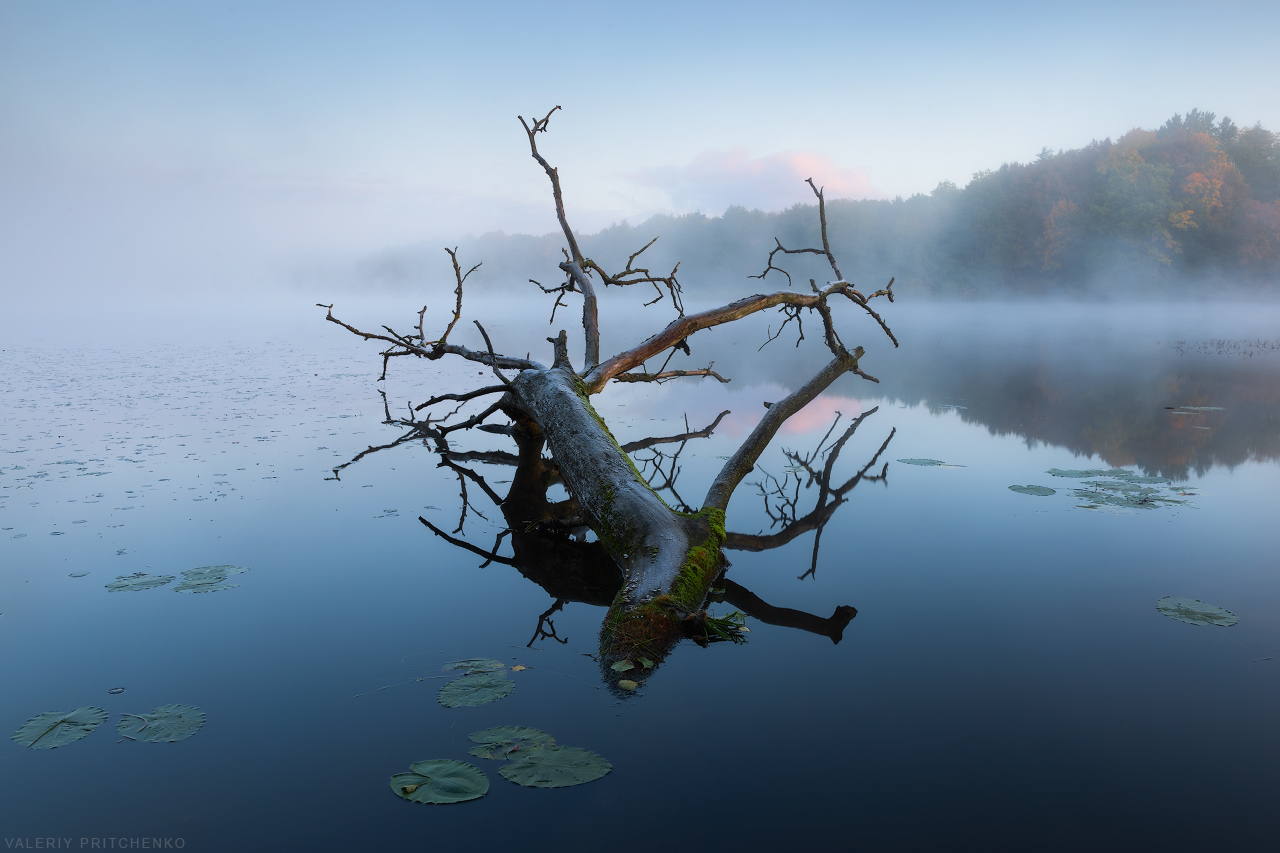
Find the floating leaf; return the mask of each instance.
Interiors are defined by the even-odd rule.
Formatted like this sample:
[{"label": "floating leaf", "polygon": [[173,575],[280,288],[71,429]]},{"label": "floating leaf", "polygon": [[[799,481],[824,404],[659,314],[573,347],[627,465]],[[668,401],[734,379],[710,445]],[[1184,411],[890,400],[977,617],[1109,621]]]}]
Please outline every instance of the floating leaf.
[{"label": "floating leaf", "polygon": [[521,785],[543,788],[567,787],[586,783],[602,777],[612,769],[611,763],[597,754],[588,750],[575,747],[555,746],[544,746],[522,751],[518,759],[498,769],[504,778]]},{"label": "floating leaf", "polygon": [[1047,487],[1036,485],[1027,485],[1025,486],[1017,485],[1007,487],[1012,491],[1023,494],[1037,496],[1050,496],[1056,494],[1056,490]]},{"label": "floating leaf", "polygon": [[640,657],[639,661],[646,670],[654,666],[654,662],[648,658]]},{"label": "floating leaf", "polygon": [[480,769],[471,764],[449,759],[436,759],[417,762],[411,765],[411,772],[398,774],[390,778],[391,789],[400,797],[414,802],[434,804],[450,804],[476,799],[485,795],[489,789],[489,782]]},{"label": "floating leaf", "polygon": [[517,672],[526,670],[528,667],[521,665],[516,665],[511,667],[511,672]]},{"label": "floating leaf", "polygon": [[125,591],[140,591],[165,585],[174,580],[174,576],[162,575],[153,575],[140,572],[125,576],[118,576],[116,580],[104,585],[110,592]]},{"label": "floating leaf", "polygon": [[1192,624],[1228,627],[1238,623],[1238,617],[1223,608],[1193,599],[1166,596],[1156,603],[1156,609],[1161,613],[1171,618]]},{"label": "floating leaf", "polygon": [[[1082,506],[1086,508],[1097,508],[1104,505],[1124,508],[1141,509],[1154,509],[1160,506],[1183,504],[1187,502],[1161,496],[1154,490],[1135,491],[1131,489],[1122,491],[1118,494],[1113,491],[1093,490],[1075,490],[1074,497],[1090,502]],[[1119,485],[1098,484],[1106,488],[1121,490]]]},{"label": "floating leaf", "polygon": [[183,580],[173,588],[175,592],[203,593],[220,591],[238,587],[240,584],[229,584],[225,582],[230,575],[247,572],[248,568],[231,565],[218,565],[201,567],[181,572]]},{"label": "floating leaf", "polygon": [[176,742],[188,738],[198,731],[205,723],[205,713],[196,706],[184,704],[169,704],[157,707],[150,715],[125,714],[117,724],[117,733],[134,740],[141,740],[152,743]]},{"label": "floating leaf", "polygon": [[1123,469],[1087,469],[1081,470],[1052,468],[1045,472],[1056,477],[1083,479],[1081,478],[1109,476],[1124,475],[1131,473]]},{"label": "floating leaf", "polygon": [[443,671],[463,671],[468,674],[497,672],[506,669],[505,664],[493,659],[481,658],[483,659],[468,659],[450,662],[441,667]]},{"label": "floating leaf", "polygon": [[78,740],[86,736],[107,719],[107,711],[93,706],[85,706],[69,712],[46,712],[30,719],[12,735],[12,739],[24,746],[34,749],[52,749]]},{"label": "floating leaf", "polygon": [[440,689],[437,700],[446,707],[473,707],[495,701],[511,693],[515,688],[515,683],[503,676],[490,673],[473,673],[451,681]]},{"label": "floating leaf", "polygon": [[123,714],[121,719],[117,724],[117,733],[134,740],[142,740],[153,743],[172,742],[183,740],[191,736],[202,727],[205,721],[205,713],[196,706],[184,704],[169,704],[155,708],[151,714]]},{"label": "floating leaf", "polygon": [[470,754],[477,757],[502,760],[511,757],[511,753],[535,746],[554,746],[555,740],[551,735],[533,728],[518,726],[501,726],[475,732],[469,735],[471,740],[479,745],[470,749]]},{"label": "floating leaf", "polygon": [[922,466],[944,466],[948,463],[939,460],[929,459],[909,458],[896,460],[901,463]]},{"label": "floating leaf", "polygon": [[635,664],[628,660],[622,660],[612,664],[610,668],[616,672],[623,672],[631,670],[635,668]]},{"label": "floating leaf", "polygon": [[90,572],[75,572],[69,574],[69,577],[75,578],[79,578],[87,576]]},{"label": "floating leaf", "polygon": [[1178,409],[1189,412],[1214,411],[1224,411],[1223,407],[1205,406],[1180,406]]},{"label": "floating leaf", "polygon": [[637,690],[639,685],[636,681],[628,679],[620,679],[617,684],[621,689],[632,691]]}]

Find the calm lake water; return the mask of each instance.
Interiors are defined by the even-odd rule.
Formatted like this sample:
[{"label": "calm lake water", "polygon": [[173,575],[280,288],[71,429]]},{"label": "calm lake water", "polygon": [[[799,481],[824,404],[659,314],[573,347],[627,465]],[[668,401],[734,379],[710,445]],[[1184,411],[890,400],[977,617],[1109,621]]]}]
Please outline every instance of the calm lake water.
[{"label": "calm lake water", "polygon": [[[394,414],[434,393],[491,383],[489,372],[400,358],[383,384],[376,350],[299,306],[284,337],[249,329],[193,346],[145,337],[8,344],[0,355],[0,721],[12,732],[39,713],[96,705],[110,716],[87,738],[47,751],[9,742],[0,754],[0,823],[4,839],[172,838],[193,850],[515,849],[818,848],[885,850],[1273,849],[1280,832],[1280,513],[1280,312],[1273,307],[901,305],[888,308],[903,347],[893,351],[862,318],[844,317],[845,341],[868,345],[863,365],[881,384],[846,378],[787,425],[751,478],[792,500],[789,518],[812,511],[820,491],[789,449],[820,471],[855,417],[866,415],[833,461],[832,488],[866,471],[825,523],[815,560],[813,530],[761,551],[730,550],[730,593],[712,612],[747,611],[748,643],[683,644],[625,700],[606,688],[593,655],[603,613],[587,585],[543,586],[431,534],[418,516],[449,532],[460,525],[459,473],[418,442],[371,454],[334,477],[332,468],[401,434],[383,421],[382,387]],[[816,323],[798,350],[791,332],[757,353],[775,316],[693,338],[692,367],[711,361],[734,382],[610,387],[595,403],[622,443],[698,430],[728,410],[711,437],[688,441],[677,459],[676,493],[696,506],[719,467],[765,409],[823,361]],[[468,756],[468,733],[495,725],[530,725],[609,759],[612,773],[582,786],[543,791],[507,783],[493,761]],[[487,797],[450,807],[408,803],[390,792],[388,777],[434,757],[474,762],[491,780]],[[476,708],[445,708],[436,701],[446,662],[482,656],[520,667],[510,696]],[[172,702],[199,706],[208,720],[189,740],[157,744],[121,739],[116,721]],[[500,348],[549,360],[545,311],[477,302]],[[469,509],[458,538],[489,551],[507,522],[476,479],[467,479]],[[748,481],[730,504],[729,530],[764,537],[781,509]],[[1189,625],[1156,611],[1162,596],[1202,599],[1239,617],[1234,627]],[[184,570],[223,563],[249,568],[216,593],[173,594]],[[616,317],[602,347],[615,351],[667,319],[659,314]],[[501,498],[514,474],[505,457],[491,454],[462,462]],[[513,451],[506,435],[456,432],[455,451]],[[109,592],[106,584],[135,573],[180,576],[152,590]],[[411,323],[407,301],[391,316],[381,306],[353,305],[347,317]],[[1130,479],[1051,476],[1049,469],[1125,469]],[[636,452],[638,463],[666,463],[678,443]],[[1012,492],[1012,485],[1053,488],[1050,496]]]}]

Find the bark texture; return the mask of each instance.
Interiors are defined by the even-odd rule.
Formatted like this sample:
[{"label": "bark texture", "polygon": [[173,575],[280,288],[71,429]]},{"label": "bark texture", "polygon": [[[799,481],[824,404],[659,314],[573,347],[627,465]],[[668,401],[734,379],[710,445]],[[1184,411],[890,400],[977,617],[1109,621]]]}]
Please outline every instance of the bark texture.
[{"label": "bark texture", "polygon": [[525,370],[511,383],[520,405],[541,429],[559,466],[560,475],[601,542],[628,579],[623,591],[629,603],[637,603],[645,598],[668,593],[683,566],[700,526],[698,517],[685,516],[668,507],[649,486],[593,408],[580,378],[569,369],[555,367],[544,370]]}]

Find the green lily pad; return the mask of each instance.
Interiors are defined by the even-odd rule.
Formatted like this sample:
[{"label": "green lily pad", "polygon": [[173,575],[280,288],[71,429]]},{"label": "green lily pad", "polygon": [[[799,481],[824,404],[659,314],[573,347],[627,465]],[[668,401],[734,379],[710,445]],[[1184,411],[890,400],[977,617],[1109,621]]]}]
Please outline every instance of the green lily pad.
[{"label": "green lily pad", "polygon": [[1124,475],[1115,475],[1118,479],[1122,479],[1125,482],[1139,484],[1167,484],[1172,483],[1170,479],[1164,477],[1154,476],[1142,476],[1135,473],[1126,472]]},{"label": "green lily pad", "polygon": [[1084,479],[1082,478],[1109,476],[1116,476],[1125,475],[1131,473],[1123,469],[1064,469],[1052,468],[1045,472],[1056,477]]},{"label": "green lily pad", "polygon": [[125,714],[117,724],[117,733],[134,740],[141,740],[151,743],[176,742],[188,738],[198,731],[205,723],[205,713],[196,706],[184,704],[169,704],[157,707],[151,714],[141,715]]},{"label": "green lily pad", "polygon": [[1119,493],[1094,489],[1092,490],[1077,490],[1073,493],[1076,498],[1088,502],[1084,508],[1097,508],[1101,506],[1110,506],[1133,509],[1153,509],[1167,505],[1185,504],[1187,502],[1161,496],[1153,490],[1146,490],[1142,492]]},{"label": "green lily pad", "polygon": [[187,570],[181,573],[183,580],[172,589],[176,592],[201,593],[220,591],[238,587],[240,584],[231,584],[225,583],[230,575],[248,572],[248,568],[231,565],[216,565]]},{"label": "green lily pad", "polygon": [[929,459],[909,458],[896,460],[901,463],[922,466],[944,466],[948,463],[939,460]]},{"label": "green lily pad", "polygon": [[1171,618],[1191,624],[1227,627],[1237,624],[1239,620],[1236,615],[1220,607],[1193,599],[1166,596],[1156,603],[1156,609],[1161,613]]},{"label": "green lily pad", "polygon": [[462,671],[468,674],[497,672],[507,669],[504,663],[494,659],[482,658],[480,659],[469,659],[450,662],[441,667],[443,671]]},{"label": "green lily pad", "polygon": [[486,704],[505,697],[515,689],[515,683],[503,676],[490,673],[473,673],[454,680],[443,686],[438,693],[438,700],[444,707],[471,707]]},{"label": "green lily pad", "polygon": [[471,740],[479,745],[470,749],[470,754],[477,757],[501,760],[510,758],[515,752],[537,746],[553,746],[555,742],[551,735],[533,728],[518,726],[501,726],[475,732],[469,735]]},{"label": "green lily pad", "polygon": [[46,712],[30,719],[12,735],[12,739],[26,747],[34,749],[53,749],[83,738],[89,734],[107,719],[107,711],[93,706],[85,706],[69,712]]},{"label": "green lily pad", "polygon": [[391,790],[399,796],[412,802],[435,804],[451,804],[480,798],[489,791],[489,782],[481,770],[473,765],[459,761],[447,759],[436,759],[417,762],[411,765],[411,772],[394,775],[390,779]]},{"label": "green lily pad", "polygon": [[1047,487],[1036,485],[1027,485],[1025,486],[1017,485],[1007,487],[1012,491],[1023,494],[1038,496],[1048,496],[1056,494],[1056,490]]},{"label": "green lily pad", "polygon": [[594,752],[576,747],[555,746],[531,747],[521,753],[519,759],[499,768],[499,773],[508,780],[524,786],[544,788],[567,787],[586,783],[606,775],[612,768],[611,763]]},{"label": "green lily pad", "polygon": [[124,591],[140,591],[165,585],[174,580],[174,576],[164,575],[153,575],[140,572],[125,576],[118,576],[116,580],[104,585],[110,592]]},{"label": "green lily pad", "polygon": [[621,660],[623,661],[618,661],[612,664],[610,668],[616,672],[622,672],[631,670],[635,668],[635,664],[628,660]]}]

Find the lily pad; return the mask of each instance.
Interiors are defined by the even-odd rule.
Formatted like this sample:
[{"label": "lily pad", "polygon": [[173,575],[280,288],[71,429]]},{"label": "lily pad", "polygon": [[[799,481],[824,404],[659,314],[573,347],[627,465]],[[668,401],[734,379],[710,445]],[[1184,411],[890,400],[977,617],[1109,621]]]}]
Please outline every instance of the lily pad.
[{"label": "lily pad", "polygon": [[495,672],[505,670],[506,666],[498,660],[482,658],[480,659],[469,659],[450,662],[441,667],[443,671],[462,671],[468,674]]},{"label": "lily pad", "polygon": [[1191,412],[1212,411],[1224,411],[1223,407],[1205,406],[1180,406],[1179,409],[1185,411]]},{"label": "lily pad", "polygon": [[499,768],[499,773],[508,780],[527,787],[549,788],[566,787],[587,783],[606,775],[612,768],[612,764],[598,754],[582,748],[561,746],[531,747],[521,753],[519,759]]},{"label": "lily pad", "polygon": [[515,689],[515,683],[503,676],[490,673],[473,673],[454,680],[443,686],[438,693],[438,700],[444,707],[471,707],[486,704],[505,697]]},{"label": "lily pad", "polygon": [[1156,603],[1156,609],[1161,613],[1171,618],[1191,624],[1227,627],[1237,624],[1239,620],[1236,615],[1220,607],[1193,599],[1166,596]]},{"label": "lily pad", "polygon": [[1045,472],[1057,477],[1082,479],[1092,477],[1112,476],[1123,475],[1130,473],[1124,469],[1064,469],[1052,468]]},{"label": "lily pad", "polygon": [[391,789],[400,797],[414,802],[433,804],[451,804],[480,798],[489,791],[489,782],[481,770],[473,765],[450,759],[437,759],[417,762],[411,765],[411,772],[398,774],[390,778]]},{"label": "lily pad", "polygon": [[225,583],[230,575],[248,572],[248,568],[231,565],[215,565],[188,570],[181,572],[183,580],[172,589],[176,592],[201,593],[220,591],[237,587],[240,585]]},{"label": "lily pad", "polygon": [[69,577],[74,578],[79,578],[84,577],[89,575],[89,572],[74,572],[69,574]]},{"label": "lily pad", "polygon": [[110,592],[124,591],[140,591],[165,585],[174,580],[174,576],[164,575],[153,575],[140,572],[125,576],[118,576],[116,580],[104,585]]},{"label": "lily pad", "polygon": [[176,742],[188,738],[198,731],[205,723],[205,713],[196,706],[184,704],[168,704],[155,708],[153,713],[143,715],[125,714],[117,724],[117,733],[134,740],[141,740],[151,743]]},{"label": "lily pad", "polygon": [[1056,494],[1056,490],[1047,487],[1036,485],[1014,485],[1007,487],[1012,491],[1022,494],[1037,496],[1050,496]]},{"label": "lily pad", "polygon": [[900,463],[922,466],[944,466],[948,463],[939,460],[914,458],[897,459]]},{"label": "lily pad", "polygon": [[536,746],[553,746],[555,742],[551,735],[533,728],[518,726],[501,726],[475,732],[469,735],[471,740],[479,745],[471,748],[470,754],[477,757],[501,760],[511,758],[513,753]]},{"label": "lily pad", "polygon": [[1089,502],[1081,505],[1085,508],[1097,508],[1101,506],[1109,506],[1133,509],[1153,509],[1166,505],[1184,504],[1187,502],[1161,496],[1154,490],[1148,490],[1122,489],[1118,484],[1114,485],[1101,484],[1103,489],[1112,489],[1116,491],[1107,491],[1100,489],[1074,491],[1075,498]]},{"label": "lily pad", "polygon": [[88,735],[107,719],[107,711],[93,706],[85,706],[69,712],[46,712],[30,719],[12,735],[12,739],[26,747],[34,749],[52,749],[78,740]]}]

